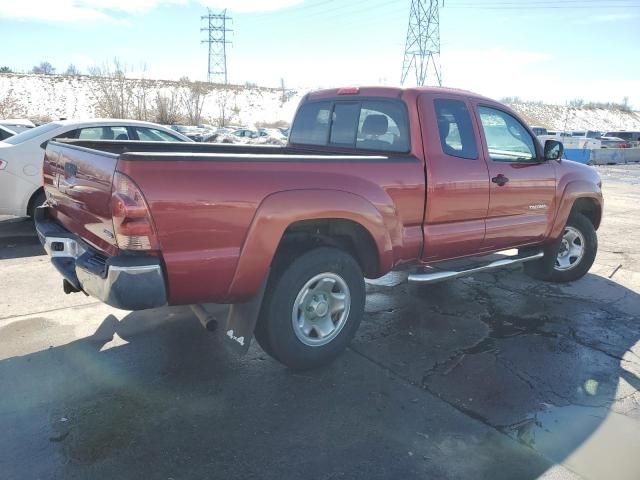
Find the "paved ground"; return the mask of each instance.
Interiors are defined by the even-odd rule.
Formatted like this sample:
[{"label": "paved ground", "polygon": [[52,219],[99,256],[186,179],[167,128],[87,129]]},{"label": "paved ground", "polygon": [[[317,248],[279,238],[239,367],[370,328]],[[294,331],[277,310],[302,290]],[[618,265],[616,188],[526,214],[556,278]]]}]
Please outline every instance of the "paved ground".
[{"label": "paved ground", "polygon": [[539,478],[639,479],[640,467],[640,167],[608,167],[600,170],[605,183],[606,216],[600,232],[600,251],[592,273],[577,283],[561,286],[532,282],[517,269],[440,284],[423,290],[395,284],[393,276],[369,286],[367,316],[352,347],[331,367],[304,374],[292,374],[268,357],[255,345],[243,359],[225,351],[217,337],[205,332],[187,308],[132,313],[111,309],[79,294],[64,296],[59,278],[42,254],[28,222],[0,221],[0,477],[4,479],[48,478],[271,478],[276,479]]}]

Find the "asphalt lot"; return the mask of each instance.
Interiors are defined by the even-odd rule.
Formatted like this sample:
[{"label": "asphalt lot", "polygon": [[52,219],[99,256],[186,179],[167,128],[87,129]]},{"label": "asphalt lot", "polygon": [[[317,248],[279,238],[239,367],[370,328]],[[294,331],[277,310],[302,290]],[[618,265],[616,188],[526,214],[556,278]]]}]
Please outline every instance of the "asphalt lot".
[{"label": "asphalt lot", "polygon": [[640,167],[600,167],[605,189],[605,219],[599,232],[600,250],[592,272],[580,281],[562,286],[534,282],[517,269],[482,274],[421,289],[395,282],[394,275],[368,286],[367,315],[351,348],[330,367],[302,374],[289,372],[254,345],[244,358],[228,352],[216,335],[205,331],[187,307],[131,313],[110,308],[80,294],[64,295],[60,279],[44,255],[28,221],[0,220],[0,479],[101,478],[267,478],[271,479],[545,478],[636,479],[640,477]]}]

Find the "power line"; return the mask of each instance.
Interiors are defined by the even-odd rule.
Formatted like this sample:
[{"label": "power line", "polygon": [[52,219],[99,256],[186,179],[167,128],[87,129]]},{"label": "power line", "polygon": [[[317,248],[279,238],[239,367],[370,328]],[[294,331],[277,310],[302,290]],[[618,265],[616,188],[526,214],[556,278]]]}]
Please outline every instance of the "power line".
[{"label": "power line", "polygon": [[[335,19],[341,20],[344,19],[353,20],[352,15],[357,14],[359,18],[363,12],[359,5],[366,5],[366,13],[382,8],[388,7],[390,0],[384,0],[377,3],[373,3],[369,0],[350,1],[348,5],[341,5],[308,13],[302,12],[294,12],[298,15],[292,15],[287,17],[287,21],[304,22],[311,20],[329,22]],[[275,18],[259,23],[261,27],[282,23],[281,18]],[[311,4],[310,7],[318,4]]]},{"label": "power line", "polygon": [[203,32],[207,32],[207,38],[200,43],[208,43],[208,63],[207,78],[208,82],[228,83],[226,52],[226,45],[230,43],[226,38],[226,33],[233,31],[226,27],[227,20],[231,21],[232,19],[226,15],[226,9],[220,14],[214,14],[209,8],[207,15],[201,16],[201,20],[206,20],[206,26],[199,29]]},{"label": "power line", "polygon": [[440,66],[440,43],[439,20],[439,0],[411,0],[410,14],[406,38],[401,80],[401,84],[405,84],[407,78],[412,71],[415,75],[416,86],[422,86],[435,79],[438,85],[442,85]]},{"label": "power line", "polygon": [[614,9],[625,8],[627,9],[640,8],[640,3],[629,0],[613,0],[613,4],[609,3],[605,4],[602,0],[580,0],[552,1],[535,0],[537,1],[525,2],[502,1],[476,2],[464,2],[448,3],[447,8],[457,9],[510,10],[552,9]]},{"label": "power line", "polygon": [[[557,5],[580,4],[598,4],[604,8],[610,6],[601,0],[535,0],[523,2],[494,0],[496,1],[488,0],[490,1],[485,1],[471,2],[467,1],[457,2],[451,2],[447,3],[447,7],[466,5],[482,6],[491,5],[509,5],[520,6],[523,8],[534,5]],[[620,4],[622,3],[627,4],[639,4],[638,0],[614,0],[613,3]]]}]

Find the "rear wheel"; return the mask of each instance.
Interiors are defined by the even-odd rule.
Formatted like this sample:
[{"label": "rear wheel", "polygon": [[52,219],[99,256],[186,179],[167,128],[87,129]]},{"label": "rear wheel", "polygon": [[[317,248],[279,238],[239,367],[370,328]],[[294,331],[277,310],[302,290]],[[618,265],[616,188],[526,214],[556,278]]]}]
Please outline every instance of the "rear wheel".
[{"label": "rear wheel", "polygon": [[577,280],[586,274],[593,264],[597,251],[597,236],[594,226],[587,217],[579,213],[574,213],[569,218],[560,239],[545,248],[545,256],[541,260],[524,264],[525,273],[536,279],[554,282],[567,282]]},{"label": "rear wheel", "polygon": [[359,265],[352,256],[336,248],[321,247],[308,252],[274,267],[267,289],[255,335],[258,342],[268,354],[292,369],[306,369],[321,366],[330,362],[346,348],[356,332],[364,312],[365,291],[364,278]]}]

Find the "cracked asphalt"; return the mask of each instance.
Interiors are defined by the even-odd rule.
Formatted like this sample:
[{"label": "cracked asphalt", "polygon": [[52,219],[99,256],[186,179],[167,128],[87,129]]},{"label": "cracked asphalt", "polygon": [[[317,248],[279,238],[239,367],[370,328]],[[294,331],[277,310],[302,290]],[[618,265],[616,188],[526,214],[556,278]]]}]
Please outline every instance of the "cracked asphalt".
[{"label": "cracked asphalt", "polygon": [[402,283],[402,274],[393,274],[368,284],[367,315],[351,348],[329,367],[302,374],[289,372],[254,345],[243,358],[227,351],[219,337],[204,330],[188,308],[170,308],[134,313],[113,309],[80,294],[64,295],[60,279],[39,246],[28,221],[0,220],[0,479],[113,478],[252,478],[285,479],[531,478],[639,479],[640,471],[640,166],[599,167],[604,182],[605,216],[599,235],[600,248],[594,267],[584,279],[564,286],[534,282],[517,267],[420,288]]}]

